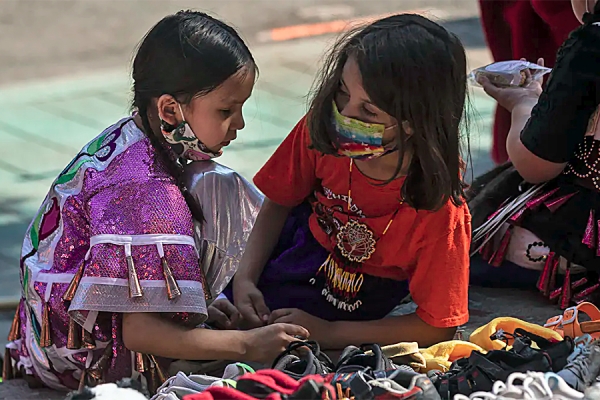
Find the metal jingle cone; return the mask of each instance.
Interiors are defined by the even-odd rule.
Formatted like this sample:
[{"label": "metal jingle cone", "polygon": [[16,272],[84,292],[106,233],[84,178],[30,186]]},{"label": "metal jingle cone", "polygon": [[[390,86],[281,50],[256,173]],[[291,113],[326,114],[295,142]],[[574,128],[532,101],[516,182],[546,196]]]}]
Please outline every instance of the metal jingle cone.
[{"label": "metal jingle cone", "polygon": [[112,341],[110,341],[104,351],[102,355],[97,362],[90,367],[87,372],[90,378],[94,379],[95,383],[96,384],[100,383],[104,374],[106,367],[107,367],[112,355]]},{"label": "metal jingle cone", "polygon": [[11,356],[10,349],[6,348],[5,347],[5,352],[4,356],[3,365],[2,377],[3,381],[6,381],[14,379],[14,373],[12,361],[13,361]]},{"label": "metal jingle cone", "polygon": [[81,341],[81,348],[91,350],[96,348],[96,344],[94,339],[91,333],[86,330],[82,328]]},{"label": "metal jingle cone", "polygon": [[159,364],[153,355],[148,355],[148,357],[154,365],[156,369],[156,371],[157,377],[160,383],[159,382],[159,386],[163,384],[166,380],[166,377],[162,371]]},{"label": "metal jingle cone", "polygon": [[9,342],[17,340],[21,337],[20,330],[21,326],[20,321],[20,317],[19,312],[20,308],[18,305],[15,313],[9,333],[7,338]]},{"label": "metal jingle cone", "polygon": [[168,300],[172,300],[180,296],[181,296],[181,291],[165,258],[166,257],[161,257],[161,262],[163,270],[163,275],[165,279],[165,283],[167,291]]},{"label": "metal jingle cone", "polygon": [[50,314],[50,307],[49,303],[45,303],[43,307],[42,323],[40,335],[40,347],[45,348],[50,347],[52,344],[51,338],[49,314]]},{"label": "metal jingle cone", "polygon": [[86,370],[82,370],[81,373],[80,379],[79,380],[78,391],[81,392],[84,388],[86,384],[86,377],[87,373]]},{"label": "metal jingle cone", "polygon": [[79,324],[72,318],[69,319],[68,332],[66,348],[72,350],[76,350],[81,348],[81,344],[80,340],[81,336]]},{"label": "metal jingle cone", "polygon": [[63,295],[62,299],[65,301],[72,301],[74,297],[84,272],[84,264],[83,262],[73,277],[67,289]]},{"label": "metal jingle cone", "polygon": [[146,362],[144,354],[137,352],[135,354],[136,371],[142,374],[146,372],[147,370],[146,366]]},{"label": "metal jingle cone", "polygon": [[148,388],[151,394],[155,394],[162,383],[160,383],[157,372],[157,368],[156,364],[151,360],[153,359],[148,358],[148,367],[146,375],[148,383]]},{"label": "metal jingle cone", "polygon": [[136,271],[132,256],[128,256],[126,257],[128,269],[129,294],[129,298],[138,298],[143,296],[143,291]]},{"label": "metal jingle cone", "polygon": [[201,260],[199,260],[199,265],[201,276],[201,281],[202,287],[204,291],[205,296],[205,300],[211,300],[213,297],[209,287],[205,272]]}]

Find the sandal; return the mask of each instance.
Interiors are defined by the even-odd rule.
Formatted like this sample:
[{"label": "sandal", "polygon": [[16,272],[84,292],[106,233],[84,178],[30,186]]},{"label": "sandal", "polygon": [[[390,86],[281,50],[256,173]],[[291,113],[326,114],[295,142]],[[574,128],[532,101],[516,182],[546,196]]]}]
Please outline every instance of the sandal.
[{"label": "sandal", "polygon": [[[582,302],[579,305],[565,309],[563,315],[556,316],[549,319],[544,326],[557,332],[562,336],[574,339],[588,333],[595,339],[600,338],[600,311],[594,304],[587,302]],[[579,322],[578,316],[580,312],[589,316],[592,321]]]},{"label": "sandal", "polygon": [[479,391],[490,391],[495,381],[505,381],[511,373],[530,371],[548,372],[552,370],[551,362],[548,356],[542,352],[521,355],[511,351],[499,350],[494,350],[484,354],[477,351],[472,352],[470,357],[457,360],[452,366],[449,372],[431,371],[428,375],[434,384],[443,400],[450,400],[457,394],[467,395]]}]

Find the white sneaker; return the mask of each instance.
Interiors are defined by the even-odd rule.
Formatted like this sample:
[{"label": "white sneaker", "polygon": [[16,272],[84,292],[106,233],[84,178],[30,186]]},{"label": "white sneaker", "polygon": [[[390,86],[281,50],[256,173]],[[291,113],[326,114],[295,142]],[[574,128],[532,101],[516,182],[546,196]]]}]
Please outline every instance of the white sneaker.
[{"label": "white sneaker", "polygon": [[94,398],[102,398],[114,400],[147,400],[146,396],[134,389],[128,388],[123,388],[119,387],[114,383],[109,383],[105,384],[102,384],[92,388],[85,388],[88,392],[93,394]]},{"label": "white sneaker", "polygon": [[[469,396],[458,394],[454,396],[454,400],[505,400],[509,399],[532,400],[578,400],[584,398],[584,394],[573,389],[559,376],[554,373],[531,372],[523,373],[516,372],[510,375],[506,382],[498,381],[494,383],[491,392],[477,392],[473,393]],[[519,380],[520,384],[515,383]]]},{"label": "white sneaker", "polygon": [[254,373],[253,369],[245,364],[241,363],[228,364],[221,378],[214,377],[206,375],[187,375],[180,371],[176,375],[169,378],[158,388],[156,395],[151,398],[151,400],[180,400],[186,395],[200,393],[212,386],[224,386],[235,387],[237,383],[235,379],[247,373]]}]

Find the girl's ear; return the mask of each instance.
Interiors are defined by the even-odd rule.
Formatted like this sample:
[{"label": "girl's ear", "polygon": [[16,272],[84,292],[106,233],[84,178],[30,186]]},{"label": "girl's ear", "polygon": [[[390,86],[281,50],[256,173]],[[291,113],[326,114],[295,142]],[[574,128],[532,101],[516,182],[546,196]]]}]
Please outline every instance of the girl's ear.
[{"label": "girl's ear", "polygon": [[589,12],[593,12],[597,0],[571,0],[572,8],[575,15],[578,20],[583,24],[583,20],[582,20],[584,13]]},{"label": "girl's ear", "polygon": [[161,96],[156,100],[156,104],[159,118],[164,121],[171,125],[176,126],[181,120],[182,116],[179,115],[179,111],[178,104],[174,97],[166,94]]}]

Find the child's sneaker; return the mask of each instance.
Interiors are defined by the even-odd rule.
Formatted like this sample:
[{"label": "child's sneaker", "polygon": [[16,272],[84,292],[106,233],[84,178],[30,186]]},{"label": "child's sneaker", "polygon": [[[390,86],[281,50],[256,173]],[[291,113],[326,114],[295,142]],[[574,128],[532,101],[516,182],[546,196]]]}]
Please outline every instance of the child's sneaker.
[{"label": "child's sneaker", "polygon": [[253,374],[249,374],[245,375],[239,379],[236,389],[241,392],[251,396],[255,398],[264,399],[275,394],[281,395],[281,398],[293,399],[336,399],[335,393],[331,385],[327,383],[325,378],[320,375],[307,375],[298,380],[281,371],[272,369],[270,370],[260,370]]},{"label": "child's sneaker", "polygon": [[166,380],[158,389],[156,395],[150,400],[179,400],[187,395],[199,393],[204,391],[211,387],[219,386],[220,387],[235,387],[237,383],[236,379],[247,373],[254,373],[253,369],[245,364],[241,363],[230,364],[226,367],[222,378],[219,378],[206,375],[190,375],[180,372]]},{"label": "child's sneaker", "polygon": [[332,362],[326,354],[321,352],[318,343],[311,341],[297,341],[289,344],[286,350],[277,357],[273,364],[272,369],[279,370],[296,379],[300,379],[305,376],[318,374],[323,375],[332,372],[334,367]]},{"label": "child's sneaker", "polygon": [[600,341],[596,340],[589,343],[578,344],[574,351],[568,359],[568,364],[557,374],[572,388],[582,392],[594,382],[600,373]]},{"label": "child's sneaker", "polygon": [[368,369],[372,371],[386,371],[395,369],[398,367],[390,361],[383,353],[379,345],[375,344],[365,344],[358,348],[354,346],[349,346],[343,351],[335,368],[335,372],[339,374],[351,373]]},{"label": "child's sneaker", "polygon": [[575,390],[568,386],[562,378],[553,372],[544,373],[538,372],[517,373],[510,374],[505,384],[502,380],[495,382],[490,392],[477,391],[468,396],[458,393],[453,400],[472,400],[517,399],[528,400],[532,399],[541,400],[579,400],[584,398],[584,394]]},{"label": "child's sneaker", "polygon": [[440,400],[440,397],[435,387],[427,376],[407,369],[397,369],[384,378],[370,379],[361,371],[357,372],[354,377],[350,382],[350,389],[352,394],[356,400],[369,400],[373,399],[378,400],[396,399],[427,400]]}]

